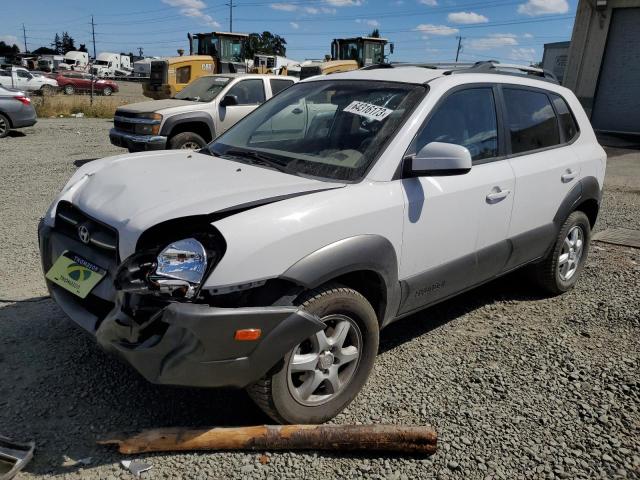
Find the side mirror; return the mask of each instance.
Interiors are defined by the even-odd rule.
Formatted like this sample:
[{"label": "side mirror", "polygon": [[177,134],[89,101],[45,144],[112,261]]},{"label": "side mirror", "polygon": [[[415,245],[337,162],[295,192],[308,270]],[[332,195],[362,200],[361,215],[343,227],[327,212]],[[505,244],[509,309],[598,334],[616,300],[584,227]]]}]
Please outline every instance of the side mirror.
[{"label": "side mirror", "polygon": [[239,104],[238,97],[239,96],[233,95],[227,95],[221,100],[221,105],[225,107],[230,106],[234,106]]},{"label": "side mirror", "polygon": [[472,167],[472,159],[469,150],[465,147],[454,144],[438,142],[431,142],[426,145],[414,156],[409,156],[404,159],[403,172],[403,176],[407,178],[423,176],[442,176],[459,175],[468,173]]}]

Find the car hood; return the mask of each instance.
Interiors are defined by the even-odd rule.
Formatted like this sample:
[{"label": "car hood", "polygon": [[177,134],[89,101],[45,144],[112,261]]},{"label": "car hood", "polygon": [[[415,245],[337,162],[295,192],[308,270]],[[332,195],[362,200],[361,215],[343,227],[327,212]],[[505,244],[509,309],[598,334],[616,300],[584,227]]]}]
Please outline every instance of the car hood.
[{"label": "car hood", "polygon": [[117,111],[132,113],[142,113],[155,112],[164,109],[194,104],[194,102],[186,100],[170,99],[165,99],[163,100],[155,100],[140,102],[118,107]]},{"label": "car hood", "polygon": [[271,169],[255,166],[189,151],[176,150],[123,155],[90,162],[79,169],[66,186],[59,200],[68,200],[86,214],[117,229],[119,233],[119,246],[121,258],[126,258],[135,251],[135,245],[141,233],[153,226],[164,221],[187,216],[209,214],[260,205],[303,194],[340,187],[344,184],[315,180],[287,174]]}]

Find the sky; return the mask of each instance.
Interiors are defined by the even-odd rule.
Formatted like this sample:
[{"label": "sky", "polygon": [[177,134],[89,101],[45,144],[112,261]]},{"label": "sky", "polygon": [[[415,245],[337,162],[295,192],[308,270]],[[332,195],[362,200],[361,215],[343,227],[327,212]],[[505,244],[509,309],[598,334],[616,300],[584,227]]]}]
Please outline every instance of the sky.
[{"label": "sky", "polygon": [[[320,59],[330,52],[331,39],[368,34],[376,28],[395,45],[394,54],[389,57],[389,61],[428,62],[449,62],[455,59],[459,36],[462,46],[459,62],[495,59],[504,62],[527,64],[541,60],[544,43],[570,40],[578,0],[283,0],[233,0],[233,31],[246,33],[268,31],[283,36],[287,42],[287,57],[297,60]],[[95,23],[96,52],[136,52],[142,47],[144,55],[175,55],[179,47],[188,51],[187,32],[230,31],[230,0],[111,0],[107,1],[49,0],[23,0],[19,2],[3,2],[0,26],[0,40],[16,44],[24,51],[23,23],[29,51],[51,43],[56,32],[68,31],[78,45],[84,42],[92,55],[91,14]]]}]

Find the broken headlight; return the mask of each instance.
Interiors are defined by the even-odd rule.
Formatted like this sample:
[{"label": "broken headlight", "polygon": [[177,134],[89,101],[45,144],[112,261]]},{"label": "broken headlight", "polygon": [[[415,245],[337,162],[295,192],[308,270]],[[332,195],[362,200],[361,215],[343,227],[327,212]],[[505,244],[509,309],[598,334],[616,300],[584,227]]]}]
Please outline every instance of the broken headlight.
[{"label": "broken headlight", "polygon": [[155,271],[155,275],[168,278],[183,280],[190,283],[199,284],[201,282],[207,267],[207,256],[205,248],[200,242],[193,238],[189,238],[173,242],[165,247],[157,257],[157,266]]}]

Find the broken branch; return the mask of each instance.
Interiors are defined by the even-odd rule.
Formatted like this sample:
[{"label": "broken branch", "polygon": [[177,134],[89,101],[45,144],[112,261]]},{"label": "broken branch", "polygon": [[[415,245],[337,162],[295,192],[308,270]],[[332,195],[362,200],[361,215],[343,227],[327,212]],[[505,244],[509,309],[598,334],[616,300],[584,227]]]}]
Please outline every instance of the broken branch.
[{"label": "broken branch", "polygon": [[223,450],[335,450],[389,452],[410,454],[431,455],[436,451],[437,435],[434,429],[424,426],[370,425],[293,425],[275,426],[265,425],[248,427],[200,429],[175,428],[147,430],[128,438],[114,438],[97,441],[101,445],[116,444],[122,454],[133,454],[149,452]]}]

